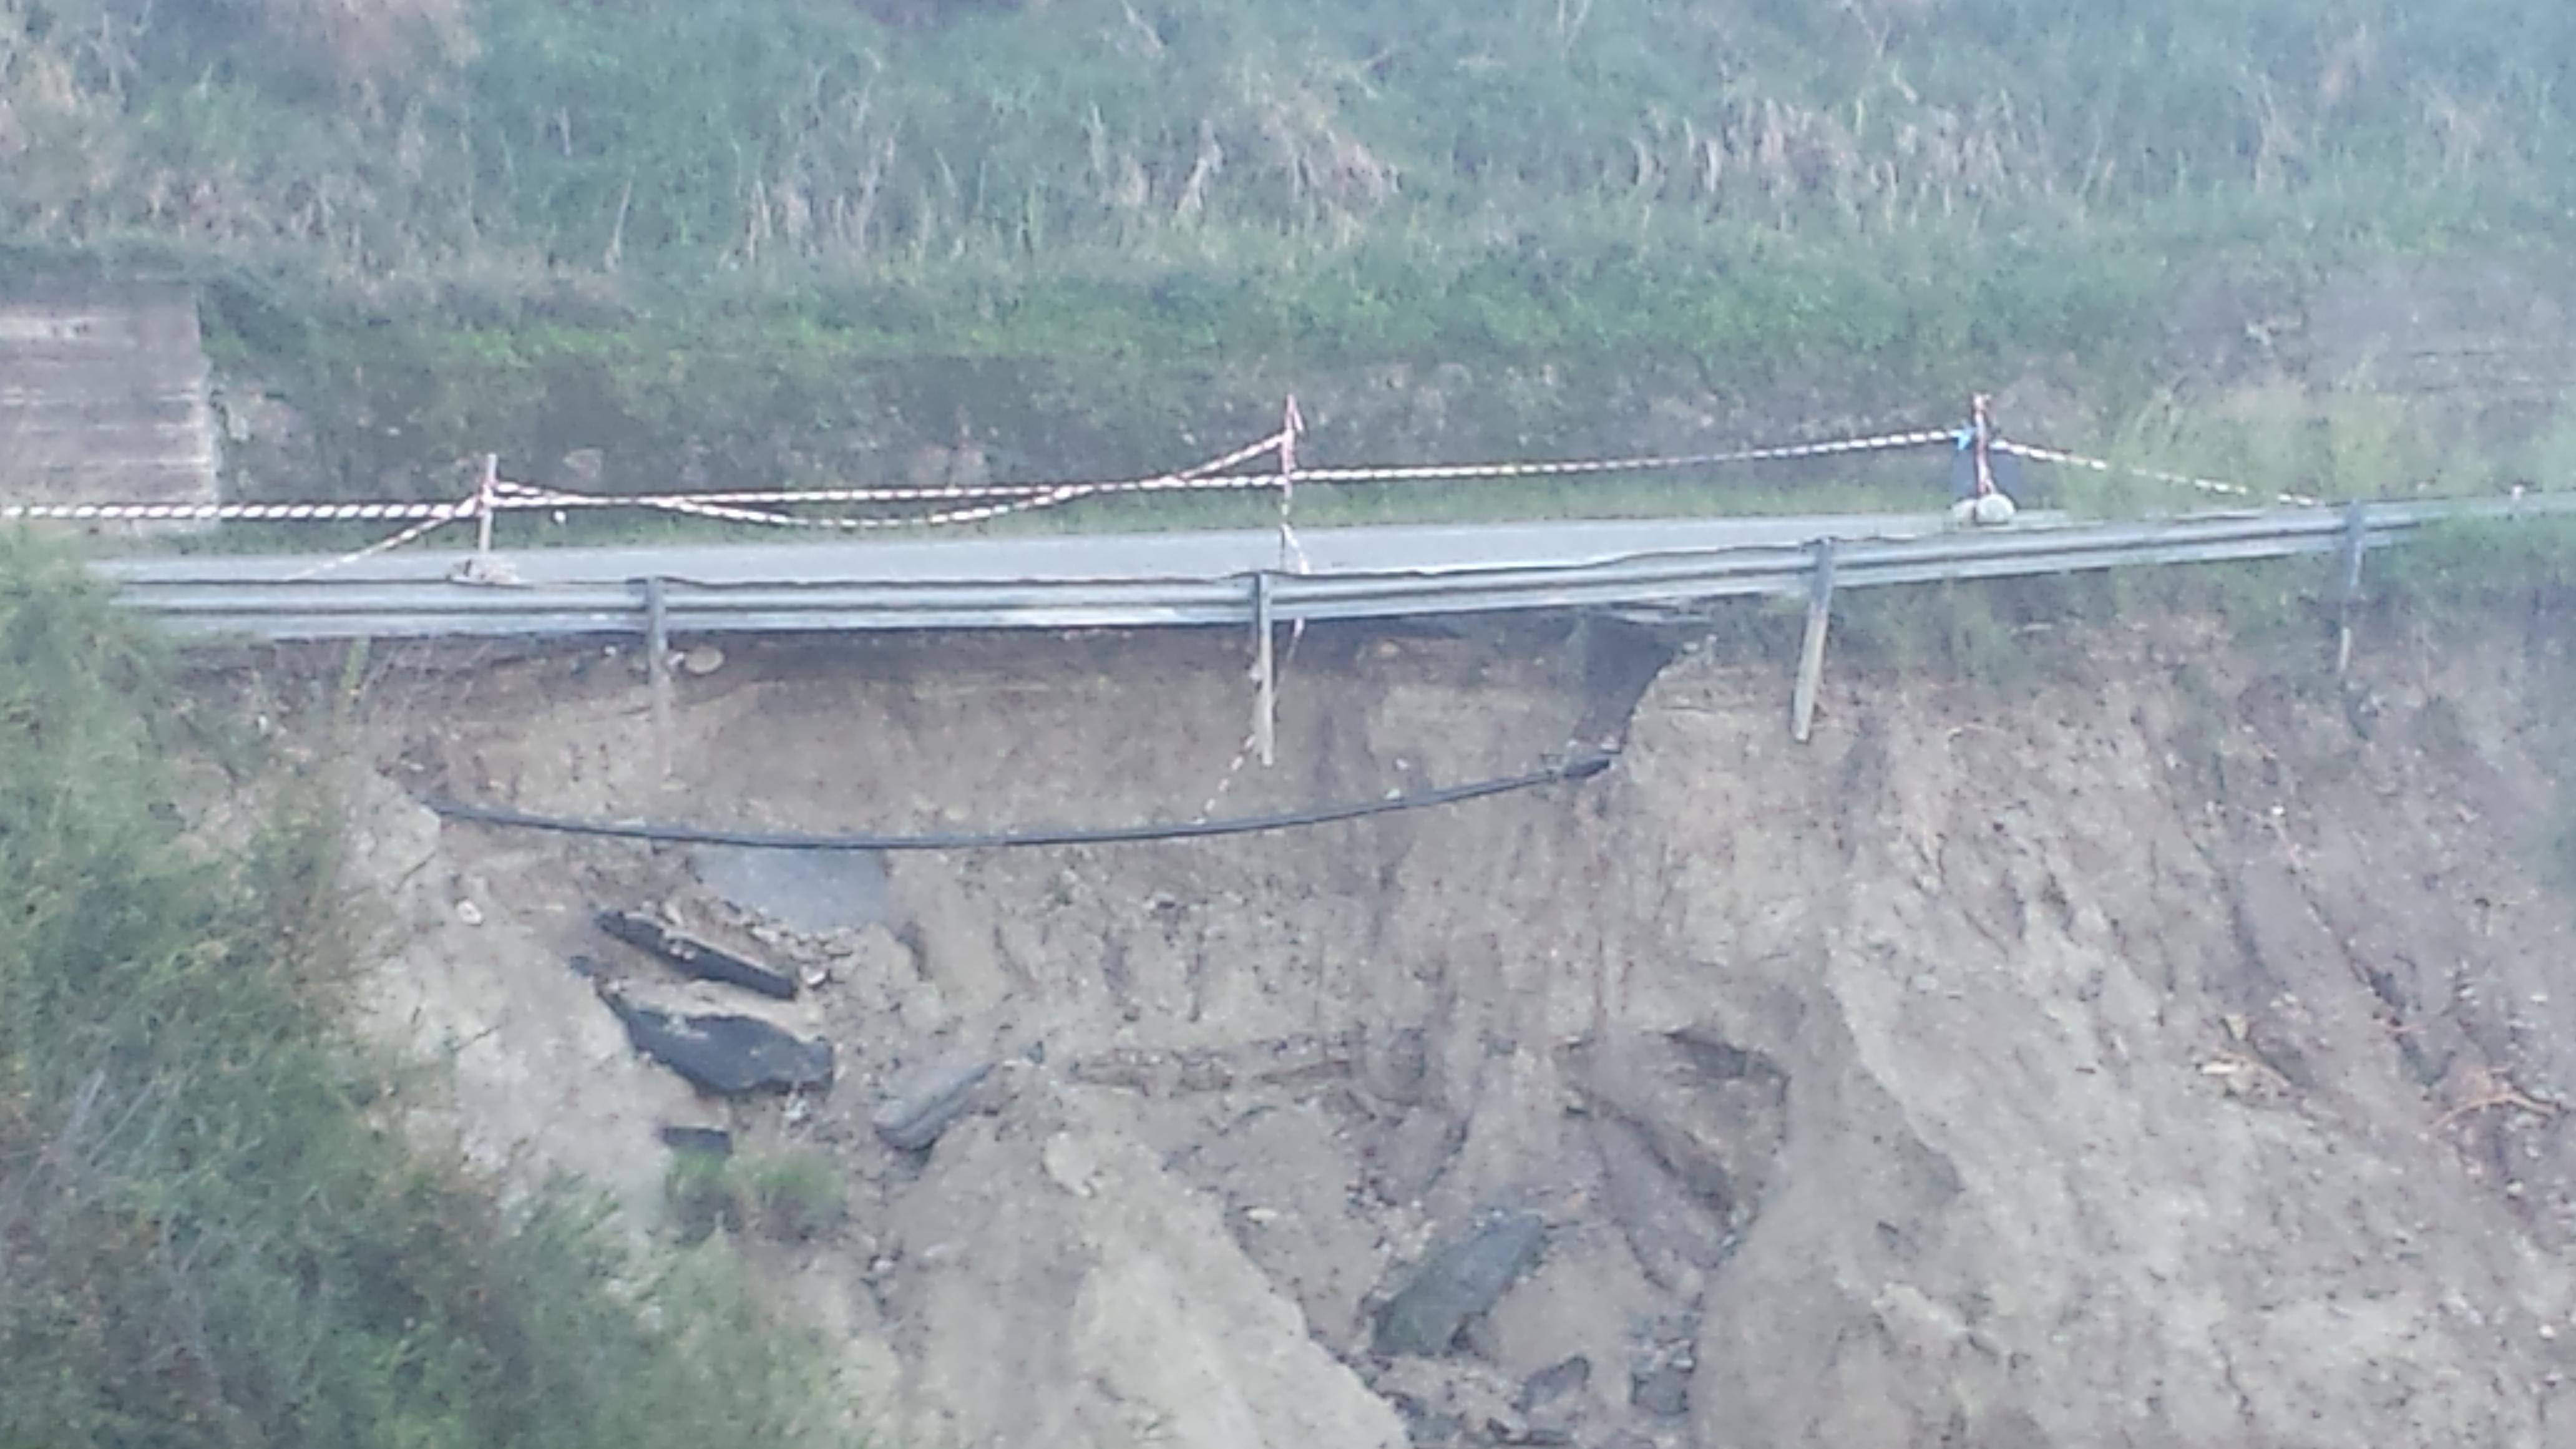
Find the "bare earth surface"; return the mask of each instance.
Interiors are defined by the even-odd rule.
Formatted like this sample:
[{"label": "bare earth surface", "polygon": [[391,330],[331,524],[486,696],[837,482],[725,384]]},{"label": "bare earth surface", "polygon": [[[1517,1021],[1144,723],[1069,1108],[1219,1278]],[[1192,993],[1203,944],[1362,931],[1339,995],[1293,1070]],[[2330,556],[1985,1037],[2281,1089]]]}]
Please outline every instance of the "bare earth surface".
[{"label": "bare earth surface", "polygon": [[[2569,667],[2549,628],[2501,620],[2473,647],[2375,638],[2340,685],[2303,657],[2289,676],[2185,627],[2097,633],[2051,682],[2009,695],[1912,676],[1831,675],[1815,744],[1789,744],[1779,660],[1690,651],[1645,689],[1618,768],[1592,783],[1361,824],[1216,842],[890,858],[766,875],[737,858],[438,824],[412,798],[437,792],[530,809],[816,829],[914,829],[1191,818],[1228,773],[1249,714],[1238,641],[1153,639],[747,649],[680,683],[664,782],[646,692],[623,658],[555,656],[449,675],[376,698],[351,868],[387,909],[372,1013],[388,1039],[453,1068],[408,1090],[418,1121],[518,1181],[566,1167],[615,1194],[638,1234],[662,1234],[663,1123],[734,1126],[747,1143],[817,1146],[846,1178],[852,1211],[835,1234],[748,1249],[782,1297],[846,1347],[849,1394],[904,1449],[1570,1444],[1580,1446],[2544,1446],[2574,1442],[2576,1158],[2558,1100],[2576,1100],[2576,1005],[2556,787]],[[1516,773],[1615,722],[1625,698],[1587,688],[1558,636],[1305,640],[1284,680],[1280,766],[1234,776],[1221,815]],[[726,1107],[639,1058],[567,958],[594,954],[650,1001],[714,1004],[833,1038],[841,1079],[815,1099]],[[594,907],[668,906],[691,925],[828,980],[791,1005],[682,984],[589,928]],[[1432,1255],[1467,1238],[1501,1242],[1519,1213],[1542,1225],[1537,1256],[1488,1307],[1390,1344],[1380,1315]],[[971,1114],[918,1156],[879,1143],[868,1120],[894,1073],[954,1050],[998,1060]]]}]

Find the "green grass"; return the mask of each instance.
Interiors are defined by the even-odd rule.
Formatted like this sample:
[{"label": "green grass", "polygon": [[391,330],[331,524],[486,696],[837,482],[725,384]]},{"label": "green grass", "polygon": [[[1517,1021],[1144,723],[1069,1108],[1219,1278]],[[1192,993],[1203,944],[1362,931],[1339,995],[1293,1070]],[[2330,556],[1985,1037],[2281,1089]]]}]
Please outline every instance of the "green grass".
[{"label": "green grass", "polygon": [[2555,516],[2515,520],[2452,520],[2428,526],[2405,547],[2370,558],[2363,588],[2374,615],[2383,621],[2406,620],[2435,632],[2489,628],[2500,615],[2540,616],[2565,608],[2576,592],[2576,520]]},{"label": "green grass", "polygon": [[2404,548],[2373,557],[2381,587],[2403,597],[2459,596],[2472,599],[2563,588],[2576,581],[2576,521],[2560,515],[2512,520],[2455,520],[2427,526]]},{"label": "green grass", "polygon": [[[2010,0],[1786,6],[1739,0],[1127,4],[1116,0],[883,7],[828,0],[644,0],[605,9],[522,0],[402,0],[366,14],[430,19],[413,37],[356,23],[313,45],[293,0],[245,0],[138,27],[143,0],[0,0],[0,56],[20,144],[0,206],[0,260],[15,270],[178,273],[208,286],[210,342],[227,374],[285,390],[315,441],[270,487],[337,496],[450,492],[449,463],[495,450],[523,473],[596,447],[625,487],[702,471],[716,487],[867,474],[964,424],[1008,451],[1006,476],[1119,476],[1169,464],[1184,434],[1250,436],[1289,390],[1342,396],[1322,452],[1375,460],[1436,441],[1448,456],[1619,453],[1647,432],[1652,399],[1714,397],[1729,441],[1935,410],[2037,370],[2121,419],[2151,410],[2178,301],[2212,280],[2267,297],[2377,257],[2563,253],[2576,187],[2568,98],[2550,58],[2576,50],[2576,12],[2503,0],[2423,7],[2394,0],[2183,1],[2146,12]],[[1437,424],[1372,400],[1368,372],[1465,366]],[[2305,457],[2209,440],[2216,460],[2313,473]]]},{"label": "green grass", "polygon": [[805,1242],[832,1236],[847,1218],[846,1191],[841,1171],[826,1153],[799,1148],[738,1159],[694,1152],[676,1154],[665,1178],[665,1197],[682,1240],[693,1244],[720,1230],[730,1233],[750,1232],[780,1242]]},{"label": "green grass", "polygon": [[[1565,235],[1652,237],[1655,223],[1735,222],[1788,239],[1834,229],[1891,239],[1954,222],[2011,246],[2033,230],[2140,210],[2261,217],[2228,197],[2350,199],[2373,228],[2438,233],[2477,224],[2454,200],[2486,186],[2546,206],[2566,115],[2553,66],[2576,36],[2559,8],[2481,0],[2431,8],[2384,0],[2182,1],[2145,16],[2011,0],[1783,7],[1728,0],[1643,0],[1619,6],[1329,0],[1285,10],[1234,0],[1168,8],[1099,0],[944,8],[945,23],[895,26],[835,0],[647,0],[606,11],[514,0],[382,6],[333,46],[299,45],[294,0],[258,0],[135,29],[141,0],[59,0],[7,9],[33,145],[6,211],[14,231],[44,243],[218,247],[245,258],[299,257],[342,276],[494,292],[571,273],[627,276],[673,262],[735,276],[935,278],[1297,265],[1388,234],[1418,236],[1425,252],[1520,253],[1569,300],[1568,326],[1610,287],[1584,282]],[[401,34],[400,16],[425,10],[453,21]]]},{"label": "green grass", "polygon": [[[2321,555],[2295,559],[2102,571],[2054,577],[1915,585],[1838,594],[1832,642],[1837,667],[1925,675],[1974,686],[2006,700],[2081,676],[2088,636],[2124,622],[2189,619],[2212,622],[2232,647],[2282,676],[2323,685],[2331,682],[2342,612],[2338,558]],[[2576,600],[2576,520],[2555,516],[2510,521],[2464,520],[2430,524],[2398,547],[2370,554],[2353,622],[2364,641],[2401,631],[2471,637],[2516,620],[2547,619]],[[1795,645],[1797,608],[1785,599],[1739,611],[1744,645],[1777,653]]]},{"label": "green grass", "polygon": [[[337,1021],[347,958],[335,870],[336,814],[327,795],[167,687],[163,655],[66,562],[18,537],[0,538],[0,1444],[14,1446],[624,1446],[824,1443],[822,1401],[786,1339],[707,1263],[658,1277],[614,1251],[577,1194],[561,1190],[508,1217],[456,1163],[414,1157],[368,1113],[377,1074]],[[206,802],[182,790],[174,759],[217,760],[271,805],[248,850],[192,846],[183,819]],[[649,1327],[619,1283],[638,1284],[660,1321]]]},{"label": "green grass", "polygon": [[[2220,564],[2124,568],[2058,576],[1900,586],[1837,595],[1832,646],[1837,667],[1926,676],[1969,685],[2005,701],[2023,698],[2044,686],[2084,680],[2096,666],[2087,645],[2100,631],[2129,623],[2190,619],[2213,623],[2231,646],[2285,676],[2323,679],[2331,672],[2335,649],[2337,562],[2325,556]],[[2372,556],[2374,570],[2409,552],[2403,549]]]},{"label": "green grass", "polygon": [[750,1196],[760,1225],[770,1236],[789,1241],[805,1241],[830,1235],[839,1229],[848,1214],[840,1169],[826,1156],[815,1151],[786,1153],[752,1162],[748,1167]]}]

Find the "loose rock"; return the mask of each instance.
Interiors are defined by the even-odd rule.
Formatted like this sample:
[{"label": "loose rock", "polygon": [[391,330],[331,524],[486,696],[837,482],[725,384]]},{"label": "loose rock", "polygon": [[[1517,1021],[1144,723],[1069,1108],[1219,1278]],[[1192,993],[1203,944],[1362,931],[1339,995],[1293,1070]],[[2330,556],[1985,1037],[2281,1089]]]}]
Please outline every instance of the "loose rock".
[{"label": "loose rock", "polygon": [[872,1115],[871,1124],[883,1142],[899,1150],[915,1151],[927,1148],[973,1105],[973,1090],[994,1069],[991,1060],[946,1055],[903,1072],[887,1084],[885,1100]]},{"label": "loose rock", "polygon": [[1681,1417],[1687,1412],[1690,1375],[1688,1370],[1677,1364],[1668,1363],[1632,1380],[1631,1401],[1639,1408],[1658,1417],[1673,1418]]},{"label": "loose rock", "polygon": [[1464,1324],[1491,1307],[1535,1261],[1545,1240],[1544,1224],[1532,1213],[1503,1216],[1431,1255],[1408,1284],[1389,1301],[1379,1317],[1374,1346],[1378,1354],[1435,1356],[1446,1352]]},{"label": "loose rock", "polygon": [[1566,1396],[1577,1393],[1588,1385],[1591,1377],[1591,1365],[1589,1359],[1578,1355],[1564,1360],[1532,1375],[1523,1386],[1518,1406],[1525,1412],[1545,1407]]}]

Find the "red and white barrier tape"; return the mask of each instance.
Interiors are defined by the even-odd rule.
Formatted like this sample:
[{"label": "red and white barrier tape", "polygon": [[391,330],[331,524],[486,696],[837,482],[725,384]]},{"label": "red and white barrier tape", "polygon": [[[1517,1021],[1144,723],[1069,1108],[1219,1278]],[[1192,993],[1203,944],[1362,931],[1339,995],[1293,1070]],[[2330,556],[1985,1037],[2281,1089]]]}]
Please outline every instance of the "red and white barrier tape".
[{"label": "red and white barrier tape", "polygon": [[[1306,475],[1298,468],[1296,445],[1306,426],[1294,395],[1286,400],[1283,431],[1278,436],[1280,570],[1300,574],[1311,573],[1311,562],[1295,532],[1292,521],[1295,482]],[[1211,818],[1260,745],[1261,725],[1245,735],[1196,817],[1202,823]],[[1276,681],[1293,665],[1307,628],[1303,617],[1292,621],[1287,645],[1274,665],[1271,707],[1276,708]]]},{"label": "red and white barrier tape", "polygon": [[706,501],[688,495],[588,495],[504,483],[499,485],[503,508],[515,510],[554,508],[639,508],[726,522],[815,530],[866,531],[973,523],[1058,506],[1097,491],[1102,485],[1063,485],[1048,493],[997,503],[910,516],[854,518],[811,518]]},{"label": "red and white barrier tape", "polygon": [[[1296,484],[1479,480],[1657,471],[1735,463],[1823,457],[1944,443],[1954,435],[1945,430],[1923,430],[1861,438],[1684,455],[1643,455],[1616,459],[1474,464],[1439,464],[1311,469],[1294,466],[1294,434],[1303,421],[1292,417],[1289,429],[1195,468],[1152,478],[1083,483],[969,485],[957,488],[877,488],[658,495],[581,495],[503,485],[515,497],[502,506],[513,508],[545,507],[548,497],[567,507],[640,507],[768,526],[860,530],[976,522],[1098,496],[1179,491],[1256,491],[1280,488],[1288,512]],[[811,519],[743,508],[751,504],[852,502],[875,503],[937,501],[959,497],[1005,497],[1012,502],[901,518]],[[1222,470],[1274,451],[1288,460],[1281,473],[1229,474]],[[1293,548],[1293,532],[1283,520],[1283,537]]]},{"label": "red and white barrier tape", "polygon": [[[1281,568],[1301,573],[1309,571],[1310,564],[1294,532],[1292,521],[1296,482],[1304,476],[1298,468],[1297,443],[1306,426],[1295,398],[1292,394],[1286,401],[1283,428],[1278,436],[1279,486],[1278,524],[1281,544]],[[1297,630],[1302,634],[1302,619]]]},{"label": "red and white barrier tape", "polygon": [[[1278,474],[1220,475],[1226,469],[1280,449],[1283,436],[1276,434],[1182,471],[1147,478],[1043,483],[987,483],[929,486],[796,489],[668,494],[604,495],[554,492],[519,484],[502,484],[519,499],[502,505],[509,509],[548,507],[534,496],[544,492],[568,508],[660,507],[677,502],[719,508],[814,504],[855,504],[937,503],[982,498],[1014,500],[1043,499],[1050,503],[1099,494],[1177,491],[1207,488],[1260,489],[1278,486]],[[892,525],[921,522],[917,519],[894,519]]]},{"label": "red and white barrier tape", "polygon": [[[1147,478],[1079,482],[602,495],[486,480],[475,497],[460,502],[124,503],[0,504],[0,521],[271,522],[414,521],[418,526],[323,566],[330,569],[398,546],[453,521],[527,510],[638,508],[735,523],[832,531],[868,531],[971,524],[1065,505],[1085,498],[1172,492],[1280,490],[1283,567],[1303,567],[1290,519],[1296,485],[1502,480],[1652,472],[1755,462],[1832,457],[1956,442],[1953,430],[1926,429],[1820,442],[1687,454],[1639,455],[1615,459],[1299,468],[1295,447],[1302,423],[1292,404],[1283,430],[1191,468]],[[1998,437],[1991,447],[2023,458],[2184,486],[2215,495],[2252,498],[2252,490],[2232,482],[2124,464]],[[909,515],[859,518],[812,518],[775,511],[788,505],[949,503],[968,499],[992,500]],[[1279,473],[1239,474],[1225,471],[1268,454],[1282,459]],[[2314,507],[2317,498],[2283,492],[2277,502]]]},{"label": "red and white barrier tape", "polygon": [[[1211,475],[1282,447],[1285,433],[1273,435],[1187,469],[1149,479],[1045,485],[974,485],[959,489],[860,489],[666,495],[603,495],[581,494],[505,482],[495,484],[502,508],[519,510],[559,507],[638,507],[730,522],[808,529],[864,531],[974,523],[1052,507],[1093,496],[1220,487],[1263,488],[1280,486],[1280,475]],[[834,501],[923,501],[1003,495],[1007,501],[906,516],[859,518],[810,518],[738,506],[754,499],[803,503]]]},{"label": "red and white barrier tape", "polygon": [[1336,483],[1472,480],[1661,471],[1737,463],[1823,457],[1951,443],[1955,435],[1950,429],[1922,430],[1816,443],[1781,445],[1700,454],[1646,455],[1613,459],[1512,463],[1411,465],[1302,469],[1296,475],[1298,483]]},{"label": "red and white barrier tape", "polygon": [[330,522],[335,521],[450,520],[454,504],[421,502],[366,502],[358,503],[255,503],[187,504],[79,503],[63,504],[0,504],[0,521]]},{"label": "red and white barrier tape", "polygon": [[313,565],[286,576],[285,583],[306,581],[365,559],[386,553],[414,541],[450,524],[475,517],[483,510],[480,497],[440,506],[443,511],[437,516],[426,518],[380,541]]},{"label": "red and white barrier tape", "polygon": [[[761,505],[935,503],[972,498],[1004,499],[1020,512],[1094,496],[1179,491],[1256,491],[1284,486],[1282,473],[1232,474],[1224,470],[1284,448],[1290,435],[1284,430],[1195,467],[1149,478],[1059,483],[991,483],[928,487],[880,487],[722,492],[664,495],[600,495],[502,484],[492,506],[499,510],[641,507],[667,511],[758,509]],[[1658,471],[1733,463],[1831,456],[1947,442],[1949,431],[1928,430],[1835,441],[1683,455],[1649,455],[1603,460],[1294,469],[1291,485],[1418,481],[1452,481]],[[0,521],[282,522],[449,521],[460,516],[452,503],[374,501],[370,502],[0,504]],[[885,520],[800,520],[766,511],[705,514],[734,521],[816,527],[887,527],[975,521],[1001,515],[982,509],[956,509],[913,518]]]},{"label": "red and white barrier tape", "polygon": [[[2183,486],[2214,495],[2253,498],[2254,492],[2246,486],[2231,482],[2108,461],[2051,448],[1998,439],[1992,448],[2033,461],[2047,462],[2105,473],[2121,472],[2146,480]],[[2322,499],[2302,494],[2277,493],[2273,501],[2285,505],[2303,507],[2318,506]]]}]

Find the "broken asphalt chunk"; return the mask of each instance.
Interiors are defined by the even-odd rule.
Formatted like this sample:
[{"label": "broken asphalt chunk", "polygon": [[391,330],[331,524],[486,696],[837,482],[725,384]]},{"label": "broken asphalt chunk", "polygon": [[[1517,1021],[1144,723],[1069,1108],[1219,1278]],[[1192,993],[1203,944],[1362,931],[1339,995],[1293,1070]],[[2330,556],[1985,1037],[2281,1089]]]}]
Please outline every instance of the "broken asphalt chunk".
[{"label": "broken asphalt chunk", "polygon": [[793,1000],[798,988],[792,976],[671,928],[639,911],[601,910],[594,919],[604,932],[626,943],[662,957],[692,977],[734,985],[780,1000]]},{"label": "broken asphalt chunk", "polygon": [[704,1091],[723,1097],[827,1087],[833,1079],[833,1049],[827,1040],[806,1041],[768,1023],[747,1017],[721,1014],[682,1016],[645,1007],[610,992],[602,995],[637,1050],[667,1066]]},{"label": "broken asphalt chunk", "polygon": [[729,1158],[734,1150],[731,1131],[719,1128],[665,1124],[658,1128],[658,1138],[676,1153],[720,1159]]}]

